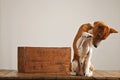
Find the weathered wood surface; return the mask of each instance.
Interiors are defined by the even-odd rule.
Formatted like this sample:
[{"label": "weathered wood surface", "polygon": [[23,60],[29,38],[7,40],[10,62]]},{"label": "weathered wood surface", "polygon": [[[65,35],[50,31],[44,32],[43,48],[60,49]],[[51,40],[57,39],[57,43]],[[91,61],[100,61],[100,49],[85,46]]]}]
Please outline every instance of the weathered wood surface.
[{"label": "weathered wood surface", "polygon": [[69,72],[70,65],[71,55],[71,48],[69,47],[18,47],[18,72],[27,72],[25,73],[29,72],[30,73],[34,72],[45,73],[43,72],[51,73],[51,72],[53,73],[60,72],[64,73]]},{"label": "weathered wood surface", "polygon": [[69,80],[120,80],[120,70],[118,71],[113,70],[111,71],[97,70],[94,71],[94,73],[93,77],[88,77],[74,76],[69,75],[71,74],[56,73],[19,73],[15,70],[0,70],[0,79],[3,80],[9,80],[7,79],[16,80],[33,80],[37,79],[41,80],[39,79],[43,80],[44,79],[45,80],[52,79],[56,79],[60,80],[58,79]]}]

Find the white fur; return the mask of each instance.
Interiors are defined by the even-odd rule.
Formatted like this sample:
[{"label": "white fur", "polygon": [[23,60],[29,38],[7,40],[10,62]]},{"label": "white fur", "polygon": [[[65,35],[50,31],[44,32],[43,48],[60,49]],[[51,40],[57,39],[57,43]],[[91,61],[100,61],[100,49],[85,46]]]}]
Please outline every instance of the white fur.
[{"label": "white fur", "polygon": [[71,66],[72,72],[69,74],[73,75],[77,75],[76,74],[78,67],[78,63],[75,59],[75,61],[73,61]]},{"label": "white fur", "polygon": [[[73,61],[72,64],[72,72],[75,72],[81,74],[79,75],[84,75],[85,73],[85,76],[92,76],[93,74],[92,70],[91,72],[90,69],[91,64],[92,50],[92,41],[93,35],[89,33],[85,32],[83,32],[83,33],[79,39],[78,40],[76,44],[77,50],[78,48],[78,52],[80,59],[79,57],[79,62],[80,66],[78,66],[78,62],[77,61]],[[86,71],[81,70],[83,69],[82,66],[83,68],[83,63],[85,63],[85,70]],[[85,60],[84,56],[87,55],[87,61],[85,62]]]},{"label": "white fur", "polygon": [[91,62],[92,52],[92,48],[90,48],[90,51],[89,51],[87,60],[85,64],[86,64],[85,72],[85,76],[89,76],[89,77],[93,75],[93,73],[94,72],[90,71]]}]

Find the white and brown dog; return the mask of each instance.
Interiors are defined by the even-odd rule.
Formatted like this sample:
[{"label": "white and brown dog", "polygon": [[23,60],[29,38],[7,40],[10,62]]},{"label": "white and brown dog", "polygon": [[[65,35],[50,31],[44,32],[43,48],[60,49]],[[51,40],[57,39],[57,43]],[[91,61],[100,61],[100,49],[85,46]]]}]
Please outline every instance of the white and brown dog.
[{"label": "white and brown dog", "polygon": [[91,64],[92,50],[92,45],[93,47],[92,43],[93,35],[87,32],[83,32],[81,36],[77,41],[76,46],[78,50],[79,60],[79,61],[74,60],[72,63],[72,74],[74,75],[78,74],[76,75],[79,75],[84,76],[82,75],[88,76],[92,76],[93,72],[94,71],[90,68]]},{"label": "white and brown dog", "polygon": [[[89,76],[93,76],[92,75],[94,68],[90,61],[91,60],[92,52],[92,46],[93,44],[95,48],[97,48],[99,43],[103,40],[104,40],[112,33],[118,33],[115,29],[111,28],[106,24],[105,23],[100,21],[96,21],[96,23],[95,21],[93,26],[92,27],[90,23],[84,24],[80,27],[74,39],[73,44],[73,48],[74,54],[72,63],[71,67],[72,73],[71,71],[72,75],[75,75]],[[90,36],[92,37],[87,37],[85,36]],[[89,32],[92,34],[87,33]],[[86,37],[84,38],[83,36],[84,36]]]}]

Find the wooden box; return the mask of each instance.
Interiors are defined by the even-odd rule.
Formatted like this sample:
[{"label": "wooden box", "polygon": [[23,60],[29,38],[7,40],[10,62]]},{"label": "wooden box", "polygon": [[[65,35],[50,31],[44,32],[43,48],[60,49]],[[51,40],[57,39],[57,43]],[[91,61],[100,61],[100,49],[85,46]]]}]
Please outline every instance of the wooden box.
[{"label": "wooden box", "polygon": [[65,73],[69,72],[70,63],[71,55],[71,48],[69,47],[18,47],[18,72],[27,73],[34,73],[32,72],[36,73],[34,72],[41,73]]}]

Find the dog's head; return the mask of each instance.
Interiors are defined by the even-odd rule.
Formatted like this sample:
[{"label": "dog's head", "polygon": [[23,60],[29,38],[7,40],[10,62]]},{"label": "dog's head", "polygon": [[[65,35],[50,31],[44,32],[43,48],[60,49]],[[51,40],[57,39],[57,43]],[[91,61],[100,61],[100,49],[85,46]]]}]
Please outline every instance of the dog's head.
[{"label": "dog's head", "polygon": [[94,22],[93,35],[93,43],[94,47],[96,47],[97,49],[98,44],[103,40],[104,40],[112,33],[119,33],[114,29],[109,27],[109,26],[102,22],[98,21],[97,21],[95,22]]}]

